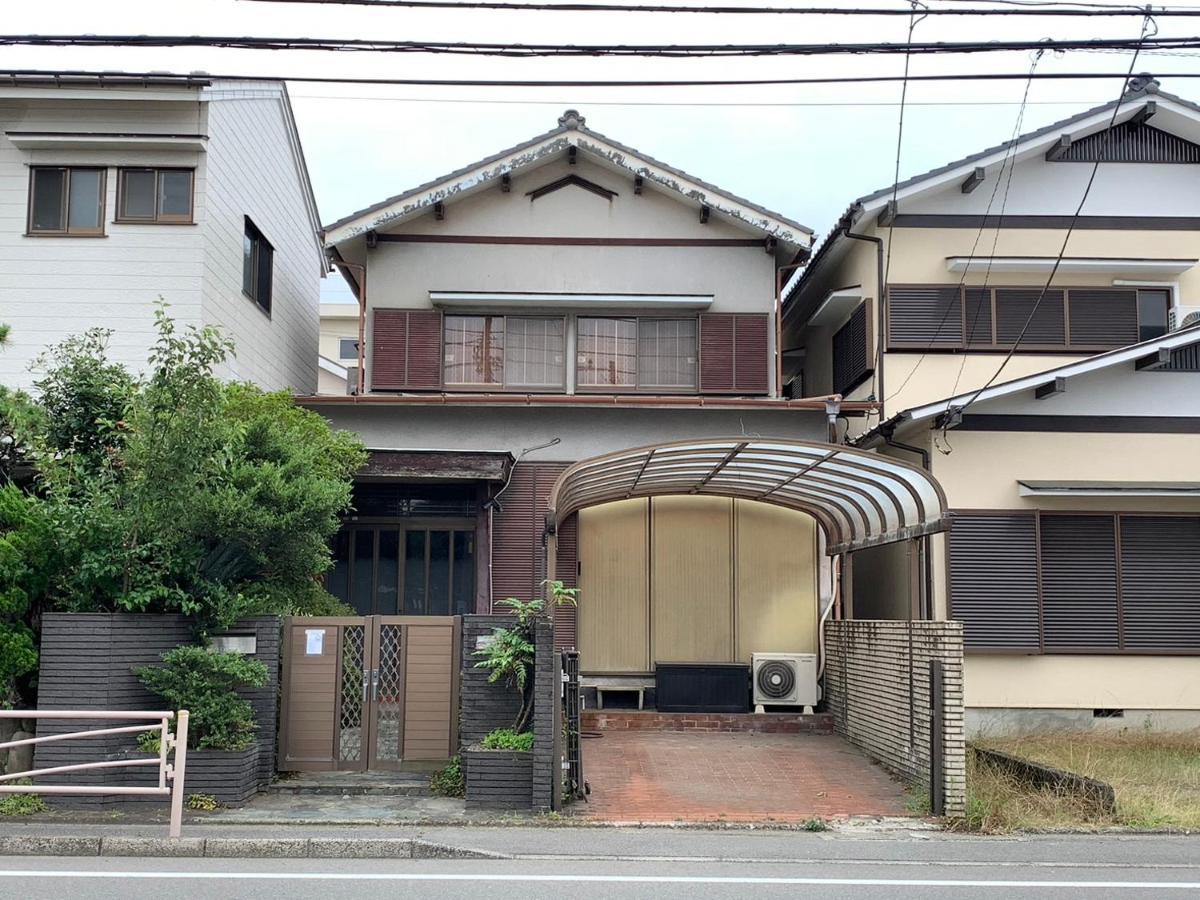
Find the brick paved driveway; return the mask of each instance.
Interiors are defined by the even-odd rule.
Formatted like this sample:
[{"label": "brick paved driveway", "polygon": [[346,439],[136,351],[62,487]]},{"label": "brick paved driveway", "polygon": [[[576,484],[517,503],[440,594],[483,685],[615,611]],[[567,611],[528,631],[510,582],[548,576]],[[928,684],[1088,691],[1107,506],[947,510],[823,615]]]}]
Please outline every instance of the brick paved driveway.
[{"label": "brick paved driveway", "polygon": [[860,752],[834,735],[729,733],[650,732],[604,730],[601,737],[583,739],[584,774],[591,787],[590,802],[576,805],[576,814],[597,820],[627,822],[726,821],[800,822],[815,817],[829,818],[865,815],[906,816],[905,788]]}]

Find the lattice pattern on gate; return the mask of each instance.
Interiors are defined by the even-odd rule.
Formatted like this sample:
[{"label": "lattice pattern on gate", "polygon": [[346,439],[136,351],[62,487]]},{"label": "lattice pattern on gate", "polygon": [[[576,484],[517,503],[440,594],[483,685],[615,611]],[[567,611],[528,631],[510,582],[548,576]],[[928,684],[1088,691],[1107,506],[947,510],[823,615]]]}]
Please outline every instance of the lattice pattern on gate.
[{"label": "lattice pattern on gate", "polygon": [[356,762],[361,760],[364,747],[362,742],[365,685],[364,681],[365,625],[350,625],[343,628],[342,645],[342,686],[339,753],[342,762]]}]

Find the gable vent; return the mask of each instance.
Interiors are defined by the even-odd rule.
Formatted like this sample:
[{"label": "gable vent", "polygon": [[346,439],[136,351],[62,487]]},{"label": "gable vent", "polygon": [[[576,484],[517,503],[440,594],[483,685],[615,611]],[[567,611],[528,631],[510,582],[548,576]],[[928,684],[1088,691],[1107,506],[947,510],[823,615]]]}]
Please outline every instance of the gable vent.
[{"label": "gable vent", "polygon": [[1126,122],[1107,130],[1074,141],[1057,156],[1055,161],[1065,162],[1193,163],[1200,163],[1200,146],[1177,136],[1145,124],[1138,125]]}]

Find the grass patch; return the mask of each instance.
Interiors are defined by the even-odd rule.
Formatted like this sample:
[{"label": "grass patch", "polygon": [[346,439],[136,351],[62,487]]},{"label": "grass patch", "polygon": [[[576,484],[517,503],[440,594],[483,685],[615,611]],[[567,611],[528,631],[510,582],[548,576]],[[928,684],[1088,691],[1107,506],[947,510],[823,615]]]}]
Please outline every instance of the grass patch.
[{"label": "grass patch", "polygon": [[968,764],[967,813],[962,824],[971,830],[992,831],[1057,828],[1100,827],[1116,825],[1137,828],[1200,829],[1200,733],[1168,734],[1149,731],[1124,731],[1109,733],[1047,733],[1005,738],[990,738],[977,742],[981,745],[1109,783],[1115,790],[1117,805],[1116,815],[1102,815],[1072,794],[1049,789],[1035,789],[971,757]]},{"label": "grass patch", "polygon": [[[25,816],[48,811],[48,807],[38,794],[7,794],[0,797],[0,816]],[[28,779],[20,779],[16,783],[20,785],[31,785],[32,781]]]}]

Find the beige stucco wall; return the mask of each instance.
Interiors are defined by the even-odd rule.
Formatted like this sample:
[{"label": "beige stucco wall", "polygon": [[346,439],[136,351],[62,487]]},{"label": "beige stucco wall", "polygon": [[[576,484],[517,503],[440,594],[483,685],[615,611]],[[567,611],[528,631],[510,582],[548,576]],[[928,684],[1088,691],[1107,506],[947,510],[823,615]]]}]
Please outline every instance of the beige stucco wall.
[{"label": "beige stucco wall", "polygon": [[354,363],[353,359],[342,359],[339,344],[342,338],[356,338],[358,331],[358,312],[356,304],[322,303],[321,310],[319,344],[319,354],[329,360],[345,365]]},{"label": "beige stucco wall", "polygon": [[968,707],[1047,709],[1138,709],[1173,710],[1200,709],[1200,657],[1165,656],[1020,656],[967,654],[965,670],[965,702]]}]

